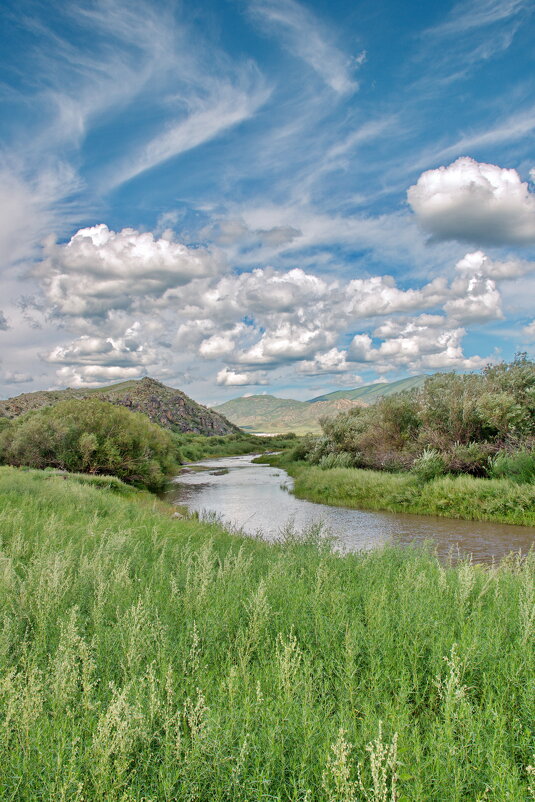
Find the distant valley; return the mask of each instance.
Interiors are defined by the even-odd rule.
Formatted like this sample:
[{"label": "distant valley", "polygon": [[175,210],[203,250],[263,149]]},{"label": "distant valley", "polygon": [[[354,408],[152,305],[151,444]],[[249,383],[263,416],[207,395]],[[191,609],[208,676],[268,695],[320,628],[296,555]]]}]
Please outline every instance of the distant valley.
[{"label": "distant valley", "polygon": [[389,383],[376,383],[358,388],[337,391],[305,401],[279,398],[268,394],[243,396],[213,407],[214,410],[242,429],[252,433],[286,433],[292,431],[298,434],[321,432],[320,418],[333,416],[357,406],[366,406],[375,402],[378,398],[422,386],[427,376],[421,375]]}]

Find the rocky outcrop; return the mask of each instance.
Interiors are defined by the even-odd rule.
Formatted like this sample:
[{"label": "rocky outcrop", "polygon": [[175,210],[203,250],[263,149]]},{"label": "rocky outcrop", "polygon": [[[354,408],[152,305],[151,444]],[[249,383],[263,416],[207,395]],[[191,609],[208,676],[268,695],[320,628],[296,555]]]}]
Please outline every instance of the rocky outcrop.
[{"label": "rocky outcrop", "polygon": [[90,391],[68,389],[61,391],[47,391],[25,394],[0,402],[0,417],[14,418],[28,411],[46,406],[50,406],[69,398],[80,398],[97,397],[110,403],[124,406],[147,415],[151,421],[175,432],[192,433],[207,435],[224,435],[240,432],[239,428],[228,420],[224,416],[197,403],[180,390],[169,387],[149,377],[136,381],[131,381]]}]

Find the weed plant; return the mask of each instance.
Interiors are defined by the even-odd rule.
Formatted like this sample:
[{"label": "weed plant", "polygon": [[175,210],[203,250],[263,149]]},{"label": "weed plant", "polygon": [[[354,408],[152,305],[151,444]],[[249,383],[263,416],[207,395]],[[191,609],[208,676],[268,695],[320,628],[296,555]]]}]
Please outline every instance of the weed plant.
[{"label": "weed plant", "polygon": [[150,497],[47,473],[0,467],[0,775],[0,800],[131,801],[245,802],[298,800],[302,802],[514,800],[534,799],[534,690],[535,556],[514,557],[489,568],[469,563],[442,566],[429,550],[387,548],[373,553],[339,556],[317,537],[289,537],[275,545],[226,533],[220,526],[196,520],[174,520],[151,507]]}]

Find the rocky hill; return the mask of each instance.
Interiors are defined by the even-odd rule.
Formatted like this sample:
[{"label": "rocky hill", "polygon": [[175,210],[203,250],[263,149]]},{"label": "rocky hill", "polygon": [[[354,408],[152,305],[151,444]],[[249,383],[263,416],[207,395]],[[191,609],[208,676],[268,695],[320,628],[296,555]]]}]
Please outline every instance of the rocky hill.
[{"label": "rocky hill", "polygon": [[130,381],[93,390],[68,389],[60,391],[43,391],[20,395],[0,402],[0,417],[14,418],[28,411],[55,404],[60,401],[72,398],[80,399],[97,396],[103,400],[146,414],[151,421],[175,432],[187,432],[208,435],[222,435],[236,433],[240,429],[221,414],[197,403],[181,391],[167,386],[149,377],[140,380]]},{"label": "rocky hill", "polygon": [[353,401],[346,399],[337,399],[313,404],[306,402],[289,399],[282,399],[269,395],[256,395],[234,399],[213,408],[243,429],[251,432],[280,433],[295,432],[296,434],[317,433],[321,432],[320,417],[331,417],[358,405],[362,405],[361,401]]}]

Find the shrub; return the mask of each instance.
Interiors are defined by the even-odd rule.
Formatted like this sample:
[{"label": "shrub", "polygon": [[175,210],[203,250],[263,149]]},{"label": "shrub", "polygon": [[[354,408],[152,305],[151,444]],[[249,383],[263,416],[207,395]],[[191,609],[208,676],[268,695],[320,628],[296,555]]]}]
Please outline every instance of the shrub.
[{"label": "shrub", "polygon": [[483,477],[488,474],[489,461],[496,452],[496,447],[491,443],[479,442],[471,442],[466,444],[456,443],[446,452],[443,455],[446,465],[446,470],[451,473],[459,474],[463,473],[470,474],[474,476]]},{"label": "shrub", "polygon": [[529,483],[535,481],[535,451],[519,451],[515,453],[500,452],[492,461],[489,473],[493,478],[507,478],[518,483]]},{"label": "shrub", "polygon": [[427,448],[423,452],[419,458],[415,460],[412,467],[412,471],[420,482],[429,482],[445,473],[445,462],[443,458],[435,449]]},{"label": "shrub", "polygon": [[150,422],[145,415],[95,399],[65,401],[53,406],[30,412],[14,421],[0,433],[0,461],[7,464],[37,468],[53,467],[72,472],[114,475],[128,483],[155,491],[162,489],[168,475],[175,471],[178,458],[176,439],[169,432]]},{"label": "shrub", "polygon": [[349,468],[355,466],[355,458],[353,454],[346,452],[341,452],[337,453],[331,453],[327,454],[320,459],[319,467],[323,469],[336,468]]}]

